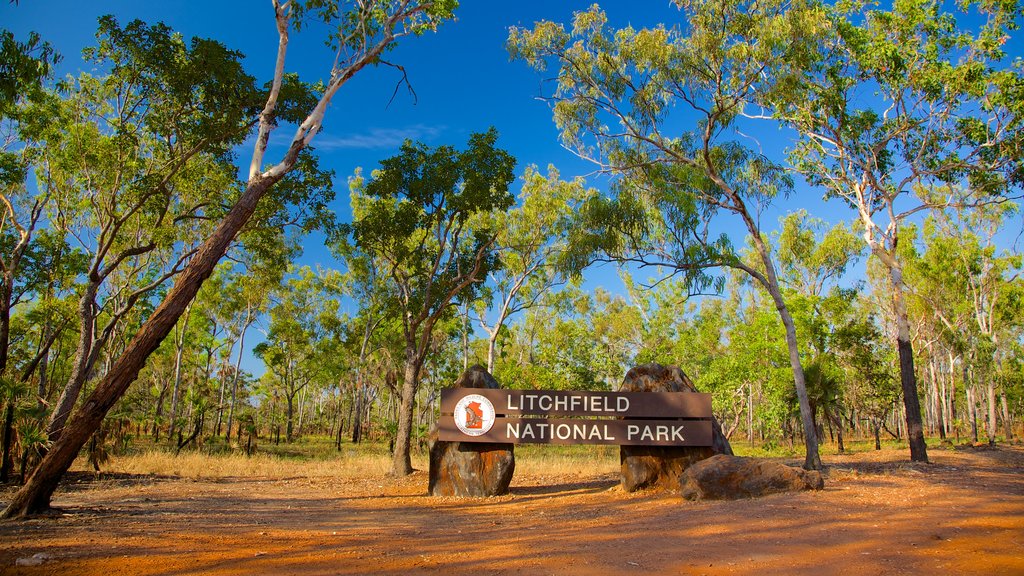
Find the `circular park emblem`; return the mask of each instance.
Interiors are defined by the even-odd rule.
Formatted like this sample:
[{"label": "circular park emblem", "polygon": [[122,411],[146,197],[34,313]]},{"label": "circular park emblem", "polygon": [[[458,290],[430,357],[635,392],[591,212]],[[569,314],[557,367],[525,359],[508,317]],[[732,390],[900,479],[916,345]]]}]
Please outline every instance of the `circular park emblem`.
[{"label": "circular park emblem", "polygon": [[457,428],[463,433],[470,436],[480,436],[487,433],[493,425],[495,420],[495,411],[491,402],[486,398],[477,394],[469,394],[461,399],[456,405],[454,411],[454,417]]}]

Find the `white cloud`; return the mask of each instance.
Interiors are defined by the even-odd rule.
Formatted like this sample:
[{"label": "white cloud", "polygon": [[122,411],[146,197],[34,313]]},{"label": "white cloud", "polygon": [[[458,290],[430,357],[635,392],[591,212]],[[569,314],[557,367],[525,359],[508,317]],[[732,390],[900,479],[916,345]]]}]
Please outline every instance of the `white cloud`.
[{"label": "white cloud", "polygon": [[444,127],[418,124],[404,128],[372,128],[367,133],[338,136],[322,132],[314,138],[312,144],[314,148],[324,151],[347,149],[392,149],[397,148],[406,140],[421,140],[433,138],[443,132]]}]

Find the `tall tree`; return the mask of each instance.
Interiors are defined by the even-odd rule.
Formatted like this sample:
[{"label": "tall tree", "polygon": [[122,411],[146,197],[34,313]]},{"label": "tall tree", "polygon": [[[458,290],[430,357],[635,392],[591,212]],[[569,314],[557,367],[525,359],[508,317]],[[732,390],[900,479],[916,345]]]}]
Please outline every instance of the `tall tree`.
[{"label": "tall tree", "polygon": [[229,350],[235,349],[235,359],[231,370],[227,371],[229,375],[229,383],[225,383],[228,406],[225,433],[225,439],[230,440],[235,418],[238,395],[238,389],[241,378],[241,363],[245,347],[246,334],[261,313],[265,312],[268,305],[270,292],[281,280],[282,270],[273,265],[263,265],[257,262],[249,262],[231,275],[225,289],[227,293],[226,304],[218,313],[228,325],[230,343]]},{"label": "tall tree", "polygon": [[[958,13],[944,12],[943,4],[933,0],[894,2],[890,11],[873,9],[870,2],[843,2],[828,10],[830,26],[822,29],[821,46],[802,77],[761,99],[771,114],[798,130],[802,137],[792,152],[792,162],[813,184],[825,188],[827,197],[840,199],[858,215],[865,244],[887,270],[896,323],[896,340],[911,456],[913,461],[927,461],[905,292],[904,269],[898,255],[903,230],[912,216],[936,207],[952,205],[972,206],[1017,194],[1024,177],[1024,162],[1020,153],[1024,132],[1021,128],[1022,92],[1021,60],[1009,64],[1003,47],[1016,27],[1019,9],[1016,3],[966,2],[957,4]],[[982,23],[976,27],[967,23],[980,14]]]},{"label": "tall tree", "polygon": [[36,230],[45,213],[48,196],[46,190],[32,194],[27,184],[30,171],[40,154],[38,143],[40,132],[44,131],[49,121],[44,114],[39,114],[51,101],[43,88],[43,82],[49,77],[51,68],[59,59],[52,47],[33,34],[24,42],[19,42],[11,32],[0,29],[0,377],[5,377],[9,359],[10,326],[12,307],[40,276],[41,267],[25,272],[26,265],[41,259],[32,255]]},{"label": "tall tree", "polygon": [[339,342],[342,328],[338,311],[336,272],[315,272],[307,266],[296,271],[277,291],[275,305],[269,309],[270,325],[266,339],[255,347],[254,352],[264,361],[273,377],[273,385],[279,388],[286,402],[286,442],[292,442],[295,430],[295,405],[298,395],[316,382],[329,362],[324,352],[332,349],[331,342]]},{"label": "tall tree", "polygon": [[934,212],[923,227],[924,253],[907,264],[907,282],[913,296],[924,301],[933,322],[936,318],[947,339],[960,346],[965,352],[964,363],[970,358],[974,374],[982,379],[987,393],[987,434],[990,443],[994,443],[997,431],[997,381],[999,369],[1009,355],[1009,349],[1024,323],[1021,319],[1019,298],[1024,281],[1021,277],[1021,255],[997,249],[995,238],[1007,217],[1017,214],[1016,208],[1008,203],[970,210],[952,208]]},{"label": "tall tree", "polygon": [[[443,21],[451,18],[457,3],[453,0],[430,2],[399,0],[350,5],[336,2],[283,3],[273,0],[279,42],[273,80],[263,109],[258,116],[258,133],[246,183],[239,195],[225,194],[224,198],[230,207],[220,219],[215,229],[198,248],[164,299],[143,324],[79,411],[70,418],[60,439],[55,442],[27,482],[13,497],[1,517],[22,517],[47,509],[57,484],[89,437],[99,426],[105,415],[136,378],[147,357],[157,348],[256,209],[260,199],[291,172],[322,126],[326,109],[343,85],[366,66],[379,62],[383,53],[402,37],[434,30]],[[288,106],[283,94],[285,61],[290,30],[305,17],[319,19],[333,28],[328,42],[338,50],[328,80],[312,108]],[[271,133],[280,121],[295,122],[297,126],[289,146],[280,161],[266,168],[264,162]],[[236,118],[234,122],[243,127],[247,120]],[[219,119],[228,110],[217,110]]]},{"label": "tall tree", "polygon": [[58,105],[56,121],[46,133],[40,186],[53,197],[50,219],[54,227],[73,238],[90,257],[79,302],[79,341],[71,374],[51,415],[47,431],[52,442],[58,439],[86,381],[92,376],[109,343],[117,338],[138,303],[182,270],[220,210],[209,208],[211,196],[233,185],[233,168],[227,161],[230,147],[241,142],[246,122],[256,109],[254,80],[243,72],[237,54],[210,40],[195,40],[191,46],[165,26],[133,22],[122,28],[112,17],[101,17],[97,47],[86,51],[87,61],[110,71],[99,78],[84,73],[69,89],[70,95]]},{"label": "tall tree", "polygon": [[487,228],[480,214],[509,208],[513,200],[508,187],[513,180],[514,158],[503,150],[496,148],[497,132],[492,130],[471,135],[466,150],[460,151],[448,146],[432,148],[420,143],[405,142],[398,156],[384,160],[368,181],[357,174],[352,183],[353,222],[350,229],[352,241],[359,250],[375,259],[379,272],[391,285],[394,302],[391,307],[400,317],[404,350],[404,366],[397,434],[391,472],[397,476],[412,473],[410,446],[415,400],[423,365],[429,351],[435,325],[451,311],[451,304],[456,297],[474,292],[497,263],[494,247],[496,232]]},{"label": "tall tree", "polygon": [[[616,260],[632,261],[642,266],[662,266],[682,275],[695,292],[724,285],[707,271],[724,266],[744,271],[768,290],[784,327],[804,431],[807,469],[821,466],[800,357],[796,328],[781,289],[772,248],[763,234],[759,215],[776,196],[790,192],[791,181],[783,168],[729,135],[751,94],[776,91],[809,55],[809,38],[818,22],[813,11],[791,9],[787,1],[739,2],[699,1],[680,3],[686,28],[608,29],[606,14],[597,7],[575,14],[571,32],[553,22],[540,22],[531,30],[513,28],[508,41],[512,55],[542,70],[550,64],[558,68],[557,87],[552,97],[554,117],[566,146],[618,177],[616,198],[589,201],[574,237],[584,256],[599,251]],[[723,220],[739,225],[750,235],[760,266],[752,268],[737,255],[727,235],[714,236]]]},{"label": "tall tree", "polygon": [[549,165],[547,176],[543,175],[533,166],[529,166],[523,176],[524,183],[518,200],[520,204],[513,209],[488,215],[490,228],[497,232],[496,247],[502,265],[490,274],[484,293],[486,297],[479,301],[476,312],[479,324],[488,335],[487,370],[493,374],[495,369],[495,355],[499,336],[508,319],[518,313],[540,304],[544,295],[565,282],[566,275],[558,267],[559,261],[566,248],[568,232],[576,209],[589,193],[584,187],[581,178],[569,182],[561,180],[558,171]]}]

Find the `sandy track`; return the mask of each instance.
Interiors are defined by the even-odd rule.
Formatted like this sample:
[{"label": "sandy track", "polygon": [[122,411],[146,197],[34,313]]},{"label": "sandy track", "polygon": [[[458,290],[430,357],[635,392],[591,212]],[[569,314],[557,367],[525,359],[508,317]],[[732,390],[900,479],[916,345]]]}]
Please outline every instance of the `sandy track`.
[{"label": "sandy track", "polygon": [[[449,574],[793,574],[854,574],[941,573],[1024,574],[1024,450],[1015,446],[994,450],[932,451],[932,465],[909,465],[904,452],[888,451],[830,458],[826,490],[742,501],[689,503],[666,494],[624,494],[612,476],[538,476],[517,478],[510,496],[486,499],[433,498],[425,496],[426,476],[421,472],[404,479],[374,478],[355,481],[317,478],[193,480],[128,475],[97,480],[82,475],[59,492],[54,504],[64,509],[64,516],[0,524],[0,574],[170,575],[175,574],[400,574],[426,572]],[[38,554],[47,557],[39,567],[16,566],[16,560]]]}]

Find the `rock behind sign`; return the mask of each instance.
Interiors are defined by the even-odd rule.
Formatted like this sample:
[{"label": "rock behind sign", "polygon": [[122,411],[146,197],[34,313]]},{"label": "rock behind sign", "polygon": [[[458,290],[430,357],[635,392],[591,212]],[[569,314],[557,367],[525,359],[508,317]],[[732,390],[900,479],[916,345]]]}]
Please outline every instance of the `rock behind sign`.
[{"label": "rock behind sign", "polygon": [[[683,472],[692,464],[719,454],[732,455],[732,450],[717,421],[712,417],[712,446],[680,447],[620,446],[621,484],[624,490],[631,492],[642,489],[678,490]],[[699,392],[687,376],[676,366],[663,366],[656,363],[633,367],[626,375],[619,391],[624,392]]]},{"label": "rock behind sign", "polygon": [[[450,442],[437,440],[437,427],[430,434],[429,493],[434,496],[460,496],[481,497],[507,494],[515,470],[514,445],[503,443]],[[454,385],[455,388],[500,388],[498,382],[481,366],[475,365],[467,369]]]}]

